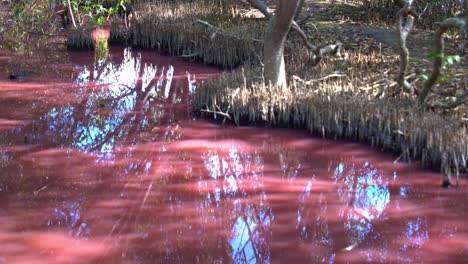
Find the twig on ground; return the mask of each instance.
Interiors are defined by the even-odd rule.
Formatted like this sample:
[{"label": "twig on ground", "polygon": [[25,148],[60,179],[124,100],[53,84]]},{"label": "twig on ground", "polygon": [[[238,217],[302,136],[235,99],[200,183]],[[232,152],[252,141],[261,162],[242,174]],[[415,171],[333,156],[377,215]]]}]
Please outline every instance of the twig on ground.
[{"label": "twig on ground", "polygon": [[334,73],[329,75],[328,75],[321,78],[315,79],[313,79],[306,81],[295,75],[292,76],[294,80],[300,81],[301,82],[307,85],[312,83],[317,82],[323,81],[332,78],[336,78],[343,77],[347,76],[344,74],[340,74]]},{"label": "twig on ground", "polygon": [[[205,21],[197,19],[192,22],[192,24],[200,24],[205,26],[209,28],[214,31],[213,35],[211,37],[212,40],[216,34],[219,34],[224,36],[231,37],[240,40],[244,38],[241,38],[235,35],[229,33],[222,29],[212,25]],[[252,38],[250,39],[254,42],[263,42],[263,40],[260,40]]]},{"label": "twig on ground", "polygon": [[203,112],[215,114],[219,114],[228,118],[229,119],[231,119],[230,115],[221,111],[214,111],[206,109],[202,109],[199,111]]},{"label": "twig on ground", "polygon": [[202,54],[201,52],[198,52],[194,53],[181,55],[182,58],[191,58],[196,57],[200,55],[202,55]]}]

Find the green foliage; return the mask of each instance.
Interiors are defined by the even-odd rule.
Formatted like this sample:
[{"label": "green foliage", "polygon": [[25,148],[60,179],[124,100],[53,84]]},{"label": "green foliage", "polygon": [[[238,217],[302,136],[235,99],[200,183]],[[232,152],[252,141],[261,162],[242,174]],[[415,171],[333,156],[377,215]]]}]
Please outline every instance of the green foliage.
[{"label": "green foliage", "polygon": [[8,49],[19,52],[24,52],[45,45],[46,40],[51,34],[57,30],[55,23],[55,14],[54,9],[55,5],[53,1],[45,0],[34,0],[16,1],[13,0],[9,1],[2,1],[2,5],[0,11],[0,48]]},{"label": "green foliage", "polygon": [[449,65],[452,65],[456,63],[460,63],[461,61],[461,57],[458,55],[449,55],[451,56],[447,56],[446,61]]},{"label": "green foliage", "polygon": [[104,22],[108,21],[111,16],[119,13],[119,10],[126,10],[126,5],[130,0],[118,0],[114,1],[98,0],[62,0],[62,4],[73,12],[76,20],[77,26],[85,26],[88,24],[102,26]]},{"label": "green foliage", "polygon": [[[451,76],[450,75],[449,67],[461,62],[461,57],[458,55],[451,55],[445,56],[441,53],[437,54],[432,54],[432,53],[427,56],[432,59],[437,58],[444,59],[441,69],[441,75],[438,81],[445,82],[449,80]],[[428,75],[424,73],[423,73],[419,76],[425,81],[429,79]]]}]

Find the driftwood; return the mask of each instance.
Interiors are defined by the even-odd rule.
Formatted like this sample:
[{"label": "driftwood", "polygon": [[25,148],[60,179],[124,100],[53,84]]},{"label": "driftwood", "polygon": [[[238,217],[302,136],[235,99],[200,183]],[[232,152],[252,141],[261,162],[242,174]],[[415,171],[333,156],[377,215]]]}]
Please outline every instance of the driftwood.
[{"label": "driftwood", "polygon": [[334,73],[317,79],[313,79],[306,81],[295,75],[292,76],[293,79],[297,81],[299,81],[307,85],[309,85],[315,82],[325,81],[326,80],[332,78],[337,78],[344,77],[347,75],[343,74]]}]

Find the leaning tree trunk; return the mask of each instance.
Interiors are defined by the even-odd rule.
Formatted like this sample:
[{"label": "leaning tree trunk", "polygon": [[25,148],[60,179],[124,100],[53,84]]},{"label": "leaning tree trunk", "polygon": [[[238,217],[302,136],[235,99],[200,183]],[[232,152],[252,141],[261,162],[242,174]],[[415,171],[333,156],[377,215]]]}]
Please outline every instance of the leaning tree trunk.
[{"label": "leaning tree trunk", "polygon": [[264,47],[264,67],[265,81],[274,85],[283,86],[287,86],[286,77],[286,73],[284,57],[284,49],[285,41],[298,7],[300,0],[278,0],[277,6],[275,11],[275,15],[270,19],[266,33]]},{"label": "leaning tree trunk", "polygon": [[448,18],[444,20],[435,34],[435,38],[434,63],[432,72],[428,79],[424,84],[422,89],[419,95],[418,102],[418,106],[421,108],[425,106],[427,102],[429,93],[430,93],[432,87],[436,82],[440,75],[444,57],[444,44],[443,35],[448,29],[453,28],[458,29],[460,36],[464,36],[466,28],[465,21],[458,18]]},{"label": "leaning tree trunk", "polygon": [[397,25],[399,36],[400,58],[400,67],[399,72],[397,78],[397,82],[399,86],[403,88],[407,91],[413,93],[413,88],[411,84],[406,81],[406,74],[409,62],[409,51],[406,44],[406,40],[408,35],[411,31],[413,27],[414,22],[414,18],[411,12],[411,7],[413,0],[406,0],[403,7],[399,11],[397,14]]}]

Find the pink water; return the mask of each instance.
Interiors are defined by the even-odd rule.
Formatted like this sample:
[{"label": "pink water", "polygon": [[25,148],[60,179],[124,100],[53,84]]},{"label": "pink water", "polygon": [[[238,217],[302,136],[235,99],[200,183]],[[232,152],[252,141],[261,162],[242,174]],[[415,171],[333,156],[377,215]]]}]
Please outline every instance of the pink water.
[{"label": "pink water", "polygon": [[[63,53],[54,65],[38,65],[38,70],[20,80],[9,80],[7,72],[2,72],[0,79],[0,263],[361,263],[365,262],[406,263],[468,263],[467,180],[463,174],[459,188],[441,189],[441,174],[423,169],[416,164],[392,163],[397,156],[378,152],[366,146],[318,139],[298,130],[223,126],[193,116],[188,105],[189,96],[201,81],[219,74],[218,70],[147,52],[114,49],[108,61],[94,63],[93,53]],[[0,64],[6,65],[11,58],[0,56]]]}]

